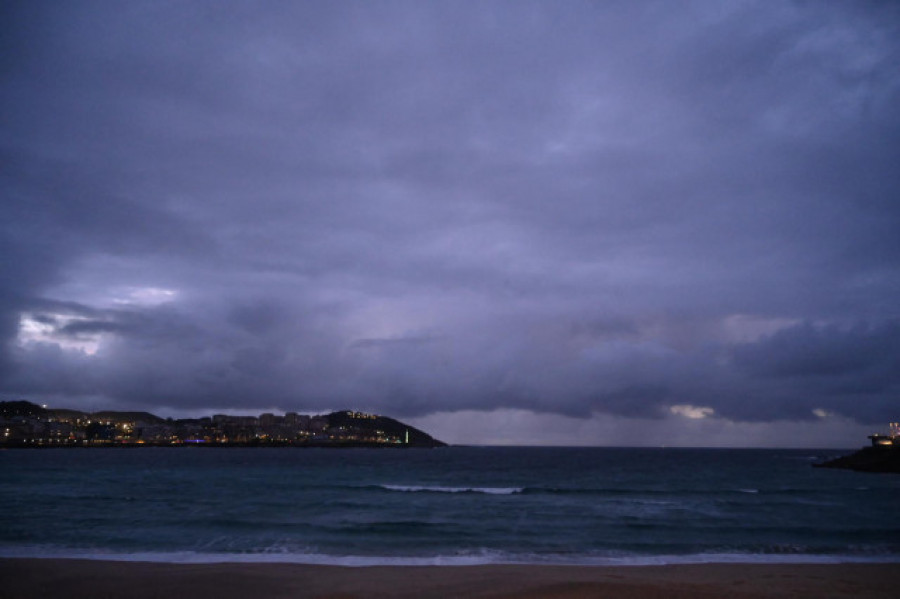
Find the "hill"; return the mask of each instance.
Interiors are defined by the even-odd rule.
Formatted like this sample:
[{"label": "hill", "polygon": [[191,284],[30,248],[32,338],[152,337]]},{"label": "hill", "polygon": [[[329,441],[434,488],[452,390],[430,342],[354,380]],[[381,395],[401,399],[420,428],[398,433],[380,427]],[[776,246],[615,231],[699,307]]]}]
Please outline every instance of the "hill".
[{"label": "hill", "polygon": [[414,447],[436,447],[447,446],[442,442],[435,439],[423,431],[389,417],[345,410],[331,413],[327,416],[329,430],[338,430],[344,433],[353,434],[366,438],[390,438],[397,439],[399,443]]},{"label": "hill", "polygon": [[39,405],[26,401],[23,400],[19,401],[8,401],[0,402],[0,418],[9,419],[20,417],[36,419],[43,419],[48,417],[48,410]]}]

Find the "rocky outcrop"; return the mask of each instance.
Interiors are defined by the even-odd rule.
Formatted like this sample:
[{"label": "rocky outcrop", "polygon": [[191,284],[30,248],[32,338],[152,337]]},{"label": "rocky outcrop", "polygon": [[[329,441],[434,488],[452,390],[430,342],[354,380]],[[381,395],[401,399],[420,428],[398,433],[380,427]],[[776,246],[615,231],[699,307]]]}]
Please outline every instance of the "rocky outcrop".
[{"label": "rocky outcrop", "polygon": [[823,463],[814,464],[815,467],[830,468],[839,468],[865,472],[900,473],[900,446],[874,446],[872,447],[865,447],[855,453],[837,458]]}]

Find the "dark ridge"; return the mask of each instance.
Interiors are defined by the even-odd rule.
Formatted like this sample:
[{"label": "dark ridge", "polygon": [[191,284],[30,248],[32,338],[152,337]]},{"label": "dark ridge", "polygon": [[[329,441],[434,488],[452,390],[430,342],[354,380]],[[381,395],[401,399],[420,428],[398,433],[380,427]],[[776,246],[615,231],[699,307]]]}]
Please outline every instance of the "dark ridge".
[{"label": "dark ridge", "polygon": [[101,411],[90,414],[90,417],[95,420],[108,421],[115,423],[132,422],[161,423],[165,421],[164,419],[148,412],[138,411]]},{"label": "dark ridge", "polygon": [[18,401],[8,401],[0,402],[0,417],[7,419],[11,419],[17,417],[35,418],[42,419],[48,417],[48,410],[36,404],[23,400]]},{"label": "dark ridge", "polygon": [[73,421],[79,419],[89,419],[91,415],[89,413],[71,409],[57,408],[52,408],[47,410],[51,417],[61,421]]}]

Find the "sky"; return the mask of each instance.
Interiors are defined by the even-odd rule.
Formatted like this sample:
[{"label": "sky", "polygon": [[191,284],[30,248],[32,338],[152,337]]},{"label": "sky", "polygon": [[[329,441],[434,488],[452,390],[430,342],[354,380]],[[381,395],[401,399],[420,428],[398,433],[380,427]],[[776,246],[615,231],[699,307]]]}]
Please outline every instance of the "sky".
[{"label": "sky", "polygon": [[900,414],[900,4],[820,1],[387,2],[82,1],[76,2],[2,2],[0,17],[0,397],[78,409],[148,410],[165,416],[358,409],[403,419],[450,443],[858,447]]}]

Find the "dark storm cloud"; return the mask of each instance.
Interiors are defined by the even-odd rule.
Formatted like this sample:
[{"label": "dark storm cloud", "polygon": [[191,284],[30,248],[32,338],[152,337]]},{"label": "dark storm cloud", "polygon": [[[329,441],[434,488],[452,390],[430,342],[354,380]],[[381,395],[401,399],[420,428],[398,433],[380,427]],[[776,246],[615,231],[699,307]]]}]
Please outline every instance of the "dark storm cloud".
[{"label": "dark storm cloud", "polygon": [[871,422],[894,418],[900,285],[900,169],[898,8],[884,4],[723,2],[574,4],[491,2],[465,7],[441,3],[83,3],[59,5],[8,3],[3,8],[0,203],[0,393],[169,409],[234,408],[320,409],[347,405],[401,416],[470,409],[519,408],[584,417],[594,412],[659,419],[676,406],[707,406],[723,417],[744,421],[814,418],[814,409]]},{"label": "dark storm cloud", "polygon": [[738,365],[762,376],[778,378],[803,377],[837,377],[854,374],[870,369],[900,374],[900,323],[893,322],[876,328],[860,325],[845,330],[834,327],[816,327],[809,323],[799,326],[779,331],[763,341],[736,347],[735,354]]},{"label": "dark storm cloud", "polygon": [[58,333],[76,337],[83,334],[112,333],[122,332],[124,329],[123,325],[114,322],[104,321],[77,321],[65,325],[58,329]]},{"label": "dark storm cloud", "polygon": [[788,412],[792,408],[802,417],[803,408],[819,408],[837,411],[846,411],[866,420],[877,420],[880,415],[897,409],[897,393],[900,388],[900,320],[876,326],[860,324],[845,328],[833,326],[819,327],[806,323],[780,331],[756,343],[736,346],[733,351],[735,367],[748,373],[756,383],[766,388],[763,397],[780,397],[785,405],[766,406],[761,412],[766,415]]}]

